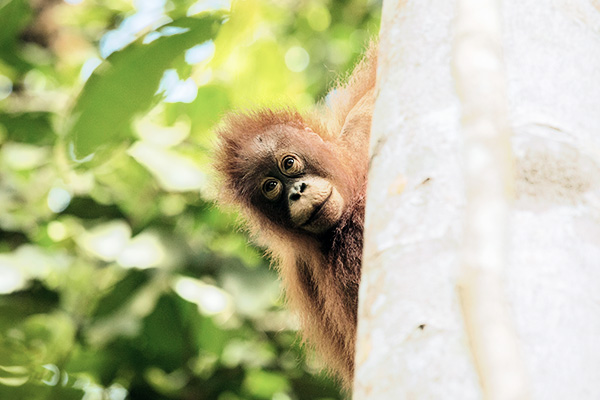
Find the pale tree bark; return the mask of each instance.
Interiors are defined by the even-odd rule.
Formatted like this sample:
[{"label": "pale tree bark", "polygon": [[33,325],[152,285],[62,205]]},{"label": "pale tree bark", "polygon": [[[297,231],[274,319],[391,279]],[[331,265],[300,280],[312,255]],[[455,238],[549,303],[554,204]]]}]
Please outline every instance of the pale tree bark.
[{"label": "pale tree bark", "polygon": [[510,0],[496,7],[492,1],[384,1],[378,76],[379,91],[373,122],[362,283],[360,293],[359,324],[354,399],[600,399],[600,3],[596,0]]}]

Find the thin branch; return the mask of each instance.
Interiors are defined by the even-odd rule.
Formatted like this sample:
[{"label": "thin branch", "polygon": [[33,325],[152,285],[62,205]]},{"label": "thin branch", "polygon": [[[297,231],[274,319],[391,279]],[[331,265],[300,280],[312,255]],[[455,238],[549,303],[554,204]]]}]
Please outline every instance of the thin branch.
[{"label": "thin branch", "polygon": [[503,270],[507,261],[507,250],[509,205],[513,195],[512,153],[510,143],[505,76],[503,61],[500,7],[499,1],[489,0],[458,0],[458,11],[453,51],[453,64],[454,78],[462,106],[462,125],[465,142],[465,179],[467,198],[461,279],[458,288],[467,330],[485,398],[496,400],[524,400],[530,397],[528,383],[503,285]]}]

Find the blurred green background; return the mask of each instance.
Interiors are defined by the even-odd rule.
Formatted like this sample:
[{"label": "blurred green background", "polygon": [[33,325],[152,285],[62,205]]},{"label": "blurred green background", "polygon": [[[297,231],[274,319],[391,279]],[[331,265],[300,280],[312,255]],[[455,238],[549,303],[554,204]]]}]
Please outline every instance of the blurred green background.
[{"label": "blurred green background", "polygon": [[378,32],[380,2],[376,0],[248,0],[233,2],[225,0],[0,0],[0,400],[79,399],[91,400],[154,399],[342,399],[337,385],[321,372],[319,359],[299,345],[294,317],[285,310],[277,278],[258,248],[250,246],[235,214],[214,207],[215,184],[210,175],[211,130],[227,110],[273,104],[308,107],[324,95],[334,79],[352,69],[368,39]]}]

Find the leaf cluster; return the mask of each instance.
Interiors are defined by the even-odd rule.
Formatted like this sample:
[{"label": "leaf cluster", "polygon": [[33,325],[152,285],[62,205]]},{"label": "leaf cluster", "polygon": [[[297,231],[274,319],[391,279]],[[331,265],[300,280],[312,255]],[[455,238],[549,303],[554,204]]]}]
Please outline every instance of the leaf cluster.
[{"label": "leaf cluster", "polygon": [[287,2],[248,0],[238,2],[177,0],[161,1],[97,0],[74,1],[38,0],[0,0],[0,309],[0,399],[174,399],[308,399],[341,398],[337,385],[320,372],[318,362],[299,345],[294,318],[285,310],[276,275],[263,258],[262,250],[249,245],[234,213],[214,207],[212,200],[218,189],[210,176],[212,129],[227,110],[274,103],[307,107],[324,94],[335,72],[348,71],[359,56],[370,32],[376,32],[379,3],[366,0]]}]

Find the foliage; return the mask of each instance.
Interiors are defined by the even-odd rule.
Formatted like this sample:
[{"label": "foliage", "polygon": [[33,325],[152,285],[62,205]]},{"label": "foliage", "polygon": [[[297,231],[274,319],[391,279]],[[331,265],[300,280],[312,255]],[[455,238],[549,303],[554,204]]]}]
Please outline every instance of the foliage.
[{"label": "foliage", "polygon": [[377,30],[378,3],[366,0],[289,2],[246,0],[229,5],[228,1],[157,0],[149,1],[0,0],[0,249],[0,399],[60,399],[312,399],[341,397],[334,383],[321,373],[313,356],[306,358],[296,336],[294,320],[283,307],[275,274],[239,229],[235,215],[213,207],[210,174],[211,130],[226,110],[276,102],[306,107],[325,94],[334,74],[350,70],[369,36]]}]

